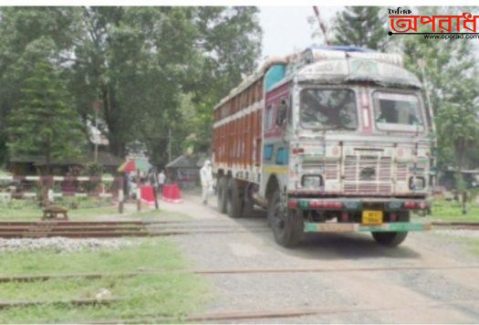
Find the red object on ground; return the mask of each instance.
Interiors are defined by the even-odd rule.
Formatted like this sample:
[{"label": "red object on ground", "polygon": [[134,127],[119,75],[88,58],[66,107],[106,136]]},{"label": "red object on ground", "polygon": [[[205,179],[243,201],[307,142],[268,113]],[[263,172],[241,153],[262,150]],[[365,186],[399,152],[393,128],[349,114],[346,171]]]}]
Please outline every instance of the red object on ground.
[{"label": "red object on ground", "polygon": [[181,192],[177,184],[166,184],[163,186],[162,199],[166,201],[168,202],[177,203],[183,202],[182,201],[181,196]]},{"label": "red object on ground", "polygon": [[123,168],[123,171],[128,173],[136,170],[136,164],[134,160],[129,160]]},{"label": "red object on ground", "polygon": [[148,185],[146,186],[141,186],[140,189],[141,196],[141,200],[147,204],[151,205],[155,204],[155,200],[153,188],[153,187]]}]

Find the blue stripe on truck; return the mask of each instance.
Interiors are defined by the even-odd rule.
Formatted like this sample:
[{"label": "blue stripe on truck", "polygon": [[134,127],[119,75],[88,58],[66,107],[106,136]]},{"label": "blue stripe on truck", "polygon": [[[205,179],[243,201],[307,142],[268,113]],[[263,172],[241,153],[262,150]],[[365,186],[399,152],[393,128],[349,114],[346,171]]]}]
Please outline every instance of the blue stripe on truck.
[{"label": "blue stripe on truck", "polygon": [[384,223],[380,225],[364,225],[357,223],[319,223],[305,222],[304,227],[304,232],[392,232],[390,231],[398,232],[421,231],[426,231],[431,229],[431,223],[416,223],[404,222]]}]

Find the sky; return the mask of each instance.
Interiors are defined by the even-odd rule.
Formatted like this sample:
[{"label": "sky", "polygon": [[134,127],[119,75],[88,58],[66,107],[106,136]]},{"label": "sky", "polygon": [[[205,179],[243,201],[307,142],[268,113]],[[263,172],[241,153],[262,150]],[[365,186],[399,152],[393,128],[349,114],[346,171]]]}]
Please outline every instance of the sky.
[{"label": "sky", "polygon": [[[273,7],[260,7],[260,23],[263,29],[262,57],[263,61],[267,56],[282,56],[302,50],[315,43],[312,34],[314,30],[318,25],[314,15],[313,6],[293,7]],[[320,11],[321,18],[330,27],[331,23],[337,12],[345,7],[321,6]],[[475,46],[475,55],[479,60],[479,41],[473,42]],[[314,27],[308,22],[308,18],[313,18]]]},{"label": "sky", "polygon": [[[318,25],[316,20],[313,21],[314,27],[308,22],[308,18],[315,17],[312,5],[302,7],[260,7],[260,23],[263,29],[263,45],[262,58],[269,56],[280,56],[292,53],[296,50],[301,50],[315,43],[312,37],[312,33]],[[324,21],[329,22],[334,17],[336,12],[342,7],[320,7],[320,13],[321,17]]]}]

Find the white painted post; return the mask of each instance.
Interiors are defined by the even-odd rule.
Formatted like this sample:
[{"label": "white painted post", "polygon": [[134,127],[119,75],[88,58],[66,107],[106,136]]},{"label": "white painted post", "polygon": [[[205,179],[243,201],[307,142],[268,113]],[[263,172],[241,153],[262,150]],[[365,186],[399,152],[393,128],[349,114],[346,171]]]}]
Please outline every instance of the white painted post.
[{"label": "white painted post", "polygon": [[53,203],[54,201],[54,193],[52,188],[49,188],[47,194],[48,201],[49,203]]},{"label": "white painted post", "polygon": [[141,211],[141,193],[140,184],[141,186],[140,177],[140,171],[141,170],[137,169],[137,194],[136,192],[137,200],[137,211]]},{"label": "white painted post", "polygon": [[124,193],[122,188],[121,190],[120,188],[118,197],[119,203],[119,213],[123,213]]}]

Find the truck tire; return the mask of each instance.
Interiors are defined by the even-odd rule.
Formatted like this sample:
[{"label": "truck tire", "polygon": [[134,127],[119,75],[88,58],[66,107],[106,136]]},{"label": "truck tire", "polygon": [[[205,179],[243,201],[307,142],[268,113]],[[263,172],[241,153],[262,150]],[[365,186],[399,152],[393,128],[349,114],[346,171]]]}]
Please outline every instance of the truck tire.
[{"label": "truck tire", "polygon": [[290,248],[296,246],[302,239],[304,231],[304,226],[303,217],[294,210],[286,209],[281,202],[281,195],[278,189],[272,196],[268,205],[268,221],[272,228],[275,240],[281,246]]},{"label": "truck tire", "polygon": [[227,189],[226,194],[227,192],[227,214],[232,218],[238,218],[242,216],[242,199],[238,183],[235,179],[231,178],[228,183]]},{"label": "truck tire", "polygon": [[[389,247],[395,247],[399,245],[406,239],[408,232],[371,232],[374,239],[378,244]],[[398,222],[410,222],[410,213],[406,211],[403,211],[398,214]]]},{"label": "truck tire", "polygon": [[243,195],[242,218],[243,217],[247,218],[252,216],[254,208],[254,201],[251,192],[251,185],[247,185],[245,189]]},{"label": "truck tire", "polygon": [[218,179],[217,186],[217,201],[218,211],[221,213],[226,213],[227,207],[227,178],[223,176]]},{"label": "truck tire", "polygon": [[408,233],[406,232],[372,232],[372,235],[376,242],[381,245],[389,247],[395,247],[402,243],[406,238]]}]

